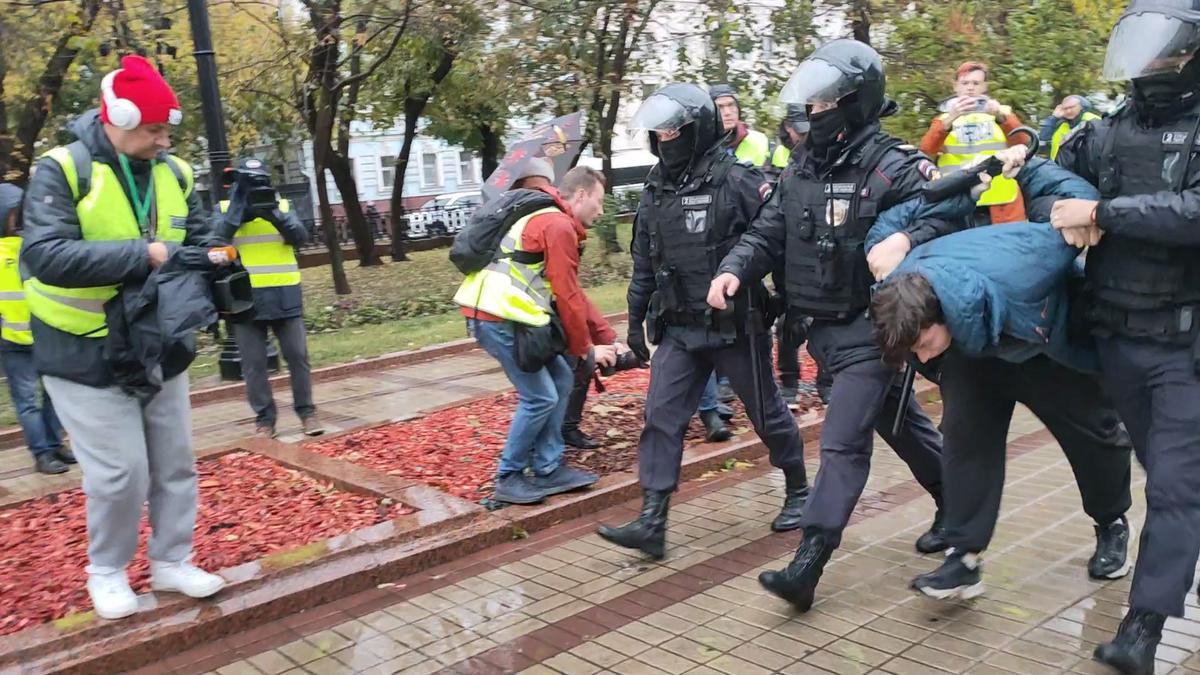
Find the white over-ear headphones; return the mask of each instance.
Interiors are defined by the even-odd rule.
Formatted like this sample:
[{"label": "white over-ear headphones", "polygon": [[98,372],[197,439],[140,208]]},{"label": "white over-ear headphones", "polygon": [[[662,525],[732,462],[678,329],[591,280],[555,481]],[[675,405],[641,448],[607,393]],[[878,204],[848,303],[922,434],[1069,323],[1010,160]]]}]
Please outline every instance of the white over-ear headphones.
[{"label": "white over-ear headphones", "polygon": [[138,127],[141,121],[141,111],[133,102],[128,99],[117,97],[113,89],[113,83],[116,75],[123,71],[119,69],[107,74],[101,82],[101,91],[107,112],[108,121],[114,126],[124,130],[132,130]]}]

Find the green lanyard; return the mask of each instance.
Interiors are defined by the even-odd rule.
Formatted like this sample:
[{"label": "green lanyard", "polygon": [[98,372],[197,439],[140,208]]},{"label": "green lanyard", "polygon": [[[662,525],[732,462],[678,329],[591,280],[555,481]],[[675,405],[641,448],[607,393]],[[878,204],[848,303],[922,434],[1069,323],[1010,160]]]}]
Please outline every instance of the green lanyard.
[{"label": "green lanyard", "polygon": [[130,191],[139,227],[143,232],[147,232],[147,225],[154,192],[154,182],[153,171],[156,162],[151,159],[151,173],[146,196],[144,200],[140,198],[134,177],[127,157],[123,154],[119,154],[119,161]]}]

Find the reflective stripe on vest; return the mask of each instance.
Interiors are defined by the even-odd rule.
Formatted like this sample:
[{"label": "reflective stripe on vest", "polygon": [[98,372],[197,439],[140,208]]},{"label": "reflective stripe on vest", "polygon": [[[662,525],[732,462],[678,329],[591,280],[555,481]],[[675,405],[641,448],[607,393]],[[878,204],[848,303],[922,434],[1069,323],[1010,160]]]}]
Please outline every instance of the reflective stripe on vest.
[{"label": "reflective stripe on vest", "polygon": [[738,146],[734,153],[738,160],[756,167],[761,167],[767,162],[770,149],[770,142],[766,135],[754,130],[748,130],[747,135]]},{"label": "reflective stripe on vest", "polygon": [[[78,174],[69,150],[63,145],[45,154],[60,165],[72,194],[76,197],[76,211],[84,241],[120,241],[144,239],[119,178],[108,164],[93,161],[88,193],[80,195]],[[73,335],[99,338],[108,335],[103,303],[117,294],[120,285],[73,288],[55,287],[34,278],[25,283],[26,299],[30,312],[45,324]],[[155,197],[152,219],[157,241],[180,243],[185,240],[188,211],[187,198],[194,184],[190,166],[177,157],[168,156],[166,162],[157,162],[152,171]],[[185,178],[185,185],[180,186],[176,170]]]},{"label": "reflective stripe on vest", "polygon": [[[937,165],[945,173],[952,173],[953,169],[967,164],[980,155],[993,155],[1008,147],[1006,134],[992,115],[985,113],[969,113],[958,117],[950,126],[949,132],[937,161]],[[977,202],[977,206],[989,206],[1012,203],[1019,197],[1019,187],[1014,179],[997,176],[992,181],[992,185]],[[942,115],[940,119],[945,120],[947,115]]]},{"label": "reflective stripe on vest", "polygon": [[454,296],[454,301],[461,306],[477,309],[500,318],[532,326],[543,326],[549,323],[552,310],[552,289],[544,277],[544,262],[528,263],[515,262],[510,256],[515,252],[522,251],[520,244],[524,229],[531,219],[540,215],[560,212],[556,207],[549,207],[534,212],[520,219],[511,226],[501,242],[499,256],[482,270],[467,275]]},{"label": "reflective stripe on vest", "polygon": [[1099,115],[1089,112],[1083,112],[1081,122],[1073,128],[1067,121],[1063,121],[1057,128],[1052,136],[1050,156],[1051,160],[1057,159],[1056,158],[1062,143],[1070,132],[1088,122],[1101,119]]},{"label": "reflective stripe on vest", "polygon": [[[294,247],[286,242],[275,226],[264,218],[257,218],[240,225],[233,238],[233,244],[238,250],[240,259],[249,274],[252,287],[259,288],[293,286],[302,282]],[[287,200],[279,200],[278,207],[281,212],[288,213],[291,207]],[[219,204],[222,213],[227,211],[229,203],[227,199]]]},{"label": "reflective stripe on vest", "polygon": [[30,315],[22,285],[19,268],[19,253],[22,238],[14,236],[0,238],[0,338],[11,343],[29,346],[33,341],[29,325]]}]

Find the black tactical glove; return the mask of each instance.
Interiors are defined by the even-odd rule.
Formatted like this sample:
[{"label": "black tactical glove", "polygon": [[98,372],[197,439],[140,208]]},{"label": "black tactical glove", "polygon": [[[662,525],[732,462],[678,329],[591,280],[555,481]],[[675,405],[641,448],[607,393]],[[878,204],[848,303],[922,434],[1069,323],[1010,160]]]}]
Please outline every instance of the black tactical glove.
[{"label": "black tactical glove", "polygon": [[643,323],[630,323],[627,339],[627,344],[632,352],[638,359],[644,363],[649,363],[651,356],[646,340]]}]

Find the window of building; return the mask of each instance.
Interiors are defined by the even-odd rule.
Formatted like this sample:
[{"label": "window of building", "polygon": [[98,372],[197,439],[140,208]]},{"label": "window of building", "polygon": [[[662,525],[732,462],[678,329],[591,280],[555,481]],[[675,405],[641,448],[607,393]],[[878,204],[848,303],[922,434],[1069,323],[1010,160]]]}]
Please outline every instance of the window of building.
[{"label": "window of building", "polygon": [[466,151],[459,151],[459,170],[460,182],[467,184],[479,183],[479,178],[476,161],[470,152]]},{"label": "window of building", "polygon": [[428,187],[440,185],[440,173],[438,163],[438,154],[435,152],[424,152],[421,156],[422,185]]},{"label": "window of building", "polygon": [[379,193],[388,194],[392,192],[395,180],[395,166],[393,157],[385,157],[380,160],[379,179]]}]

